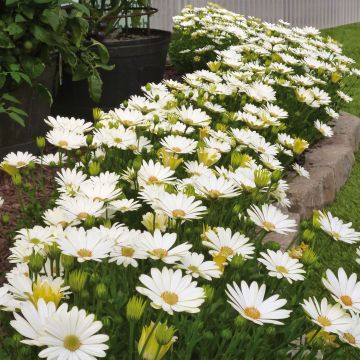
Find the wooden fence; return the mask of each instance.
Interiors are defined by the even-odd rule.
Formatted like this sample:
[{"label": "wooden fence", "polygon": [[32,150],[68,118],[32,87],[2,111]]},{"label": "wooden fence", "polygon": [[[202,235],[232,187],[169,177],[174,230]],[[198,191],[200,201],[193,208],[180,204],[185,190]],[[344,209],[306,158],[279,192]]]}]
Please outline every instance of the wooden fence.
[{"label": "wooden fence", "polygon": [[[216,0],[213,1],[229,10],[246,15],[256,16],[266,21],[275,22],[280,19],[287,21],[296,26],[313,26],[319,28],[328,28],[351,23],[360,22],[360,0]],[[152,5],[160,10],[158,13],[152,17],[151,26],[158,29],[171,30],[172,26],[172,17],[180,13],[181,9],[186,5],[190,4],[196,7],[201,7],[207,4],[208,0],[152,0]]]}]

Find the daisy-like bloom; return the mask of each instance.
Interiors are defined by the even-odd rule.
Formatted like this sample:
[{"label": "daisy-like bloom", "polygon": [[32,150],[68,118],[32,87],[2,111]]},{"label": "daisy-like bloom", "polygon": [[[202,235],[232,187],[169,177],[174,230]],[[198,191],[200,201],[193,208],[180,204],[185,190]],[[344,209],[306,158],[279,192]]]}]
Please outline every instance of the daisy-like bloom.
[{"label": "daisy-like bloom", "polygon": [[154,212],[156,213],[151,212],[147,212],[147,213],[143,215],[141,223],[143,224],[146,229],[150,232],[154,232],[155,229],[159,229],[161,232],[165,232],[167,228],[169,220],[167,215],[161,212]]},{"label": "daisy-like bloom", "polygon": [[155,210],[160,210],[166,214],[170,218],[177,220],[190,220],[199,219],[205,214],[207,210],[206,206],[202,206],[201,201],[195,199],[194,195],[189,197],[182,193],[173,194],[165,193],[159,196],[159,198],[154,205]]},{"label": "daisy-like bloom", "polygon": [[328,137],[332,137],[333,135],[333,131],[331,127],[318,120],[316,120],[314,124],[315,127],[323,136]]},{"label": "daisy-like bloom", "polygon": [[357,276],[354,272],[349,278],[343,268],[338,268],[338,278],[329,268],[326,272],[326,278],[323,278],[322,281],[325,287],[331,292],[332,296],[336,302],[340,303],[344,309],[352,310],[358,313],[360,312],[360,282],[357,282]]},{"label": "daisy-like bloom", "polygon": [[240,193],[240,191],[232,180],[228,180],[223,177],[217,177],[213,174],[209,176],[201,176],[196,178],[194,183],[196,192],[203,197],[212,199],[225,198],[230,198],[238,196]]},{"label": "daisy-like bloom", "polygon": [[79,195],[73,198],[66,197],[62,197],[57,200],[57,204],[65,211],[76,217],[78,220],[85,221],[88,217],[92,216],[96,218],[101,217],[104,213],[104,203],[98,200],[90,199],[86,197]]},{"label": "daisy-like bloom", "polygon": [[189,254],[189,251],[192,246],[186,242],[177,246],[173,247],[176,241],[177,236],[176,233],[168,233],[162,234],[160,230],[156,229],[153,234],[146,232],[143,233],[140,239],[140,243],[142,248],[147,252],[150,258],[156,260],[160,260],[167,264],[173,264],[178,261],[183,257]]},{"label": "daisy-like bloom", "polygon": [[283,278],[287,279],[290,284],[293,281],[300,281],[304,280],[304,276],[302,274],[306,272],[303,268],[303,264],[297,259],[291,258],[288,253],[284,253],[280,250],[276,251],[276,252],[268,249],[266,253],[262,252],[259,254],[263,257],[258,258],[258,261],[264,264],[269,272],[269,276],[278,278],[279,279]]},{"label": "daisy-like bloom", "polygon": [[29,301],[25,301],[20,305],[20,309],[21,315],[15,312],[13,313],[15,320],[10,321],[10,325],[20,334],[26,339],[21,341],[21,342],[28,345],[43,346],[39,341],[40,336],[43,335],[44,328],[48,320],[56,311],[56,305],[52,302],[46,303],[44,299],[40,298],[36,305]]},{"label": "daisy-like bloom", "polygon": [[143,161],[138,173],[138,181],[140,186],[149,185],[156,185],[169,184],[173,182],[175,178],[173,176],[175,172],[169,168],[171,167],[165,167],[159,162],[154,163],[151,159],[149,162]]},{"label": "daisy-like bloom", "polygon": [[59,186],[58,191],[69,196],[74,196],[80,192],[80,187],[82,183],[86,181],[87,177],[83,172],[75,169],[66,168],[62,168],[58,173],[57,171],[57,176],[55,180]]},{"label": "daisy-like bloom", "polygon": [[93,128],[93,124],[89,122],[85,122],[85,120],[83,119],[77,119],[73,117],[70,118],[58,116],[55,118],[51,116],[48,116],[48,118],[44,119],[45,123],[51,127],[55,129],[58,129],[67,131],[72,132],[78,134],[82,134],[89,131]]},{"label": "daisy-like bloom", "polygon": [[169,135],[160,141],[161,145],[165,148],[171,152],[179,154],[189,154],[193,153],[196,149],[197,145],[198,142],[192,139],[177,135]]},{"label": "daisy-like bloom", "polygon": [[319,220],[320,228],[329,235],[335,240],[344,242],[350,244],[356,243],[356,242],[360,241],[360,232],[356,232],[352,227],[352,222],[346,224],[340,219],[338,217],[334,217],[330,212],[323,212],[319,211]]},{"label": "daisy-like bloom", "polygon": [[212,174],[212,170],[206,166],[201,163],[199,163],[196,161],[189,161],[184,163],[184,167],[187,173],[192,177],[204,175],[208,176]]},{"label": "daisy-like bloom", "polygon": [[247,95],[252,98],[256,101],[260,102],[264,101],[269,102],[276,100],[276,95],[274,89],[270,86],[260,82],[253,82],[246,90]]},{"label": "daisy-like bloom", "polygon": [[137,201],[133,199],[123,199],[119,200],[115,200],[109,203],[109,207],[111,210],[116,212],[119,211],[122,213],[138,210],[141,206],[141,204]]},{"label": "daisy-like bloom", "polygon": [[123,124],[123,125],[128,127],[133,126],[140,126],[144,125],[145,121],[146,121],[144,116],[140,111],[127,109],[122,109],[118,108],[110,111],[109,116],[114,120],[118,121]]},{"label": "daisy-like bloom", "polygon": [[63,130],[59,128],[57,128],[50,131],[46,134],[46,138],[49,143],[63,149],[67,150],[78,149],[83,146],[86,146],[86,138],[83,134],[79,134],[67,130]]},{"label": "daisy-like bloom", "polygon": [[194,252],[185,256],[180,259],[180,264],[176,265],[176,267],[185,270],[186,274],[190,274],[195,278],[201,277],[207,280],[211,280],[213,278],[219,278],[222,273],[217,264],[213,261],[204,261],[204,255]]},{"label": "daisy-like bloom", "polygon": [[194,109],[190,104],[190,107],[186,108],[187,107],[183,106],[179,109],[178,110],[179,119],[187,125],[194,126],[206,126],[210,124],[211,120],[209,116],[204,112],[200,109]]},{"label": "daisy-like bloom", "polygon": [[141,238],[142,234],[139,230],[124,230],[117,238],[116,243],[110,254],[109,262],[116,262],[117,265],[122,265],[126,267],[129,265],[136,267],[138,266],[138,259],[145,259],[149,256],[144,249],[140,246],[141,242]]},{"label": "daisy-like bloom", "polygon": [[151,268],[151,276],[146,275],[144,274],[140,276],[139,280],[145,287],[137,286],[136,290],[140,293],[150,298],[152,307],[156,309],[162,309],[171,315],[175,312],[180,312],[197,313],[201,310],[199,308],[205,300],[205,294],[203,288],[197,286],[197,282],[192,282],[192,277],[188,275],[183,276],[182,271],[179,269],[175,271],[164,267],[161,272],[158,268]]},{"label": "daisy-like bloom", "polygon": [[300,165],[296,163],[292,165],[293,170],[300,176],[302,176],[309,179],[310,178],[310,174],[309,173],[305,168]]},{"label": "daisy-like bloom", "polygon": [[352,314],[351,319],[351,326],[345,331],[347,332],[342,332],[338,333],[340,340],[354,347],[359,348],[360,348],[360,318],[359,314]]},{"label": "daisy-like bloom", "polygon": [[1,166],[5,165],[9,165],[18,168],[22,168],[28,166],[30,162],[36,162],[37,158],[28,152],[23,152],[19,151],[17,152],[12,152],[6,155],[0,165]]},{"label": "daisy-like bloom", "polygon": [[259,325],[267,323],[278,325],[284,325],[280,320],[288,318],[292,310],[286,310],[281,308],[288,302],[284,299],[279,299],[279,295],[274,295],[264,300],[266,286],[264,283],[259,287],[258,283],[254,281],[249,286],[245,281],[241,281],[240,288],[234,281],[232,286],[228,283],[226,293],[228,297],[228,303],[245,318]]},{"label": "daisy-like bloom", "polygon": [[76,217],[75,215],[71,214],[63,209],[59,207],[54,207],[56,208],[46,210],[43,214],[43,217],[45,224],[55,226],[60,226],[64,228],[70,225],[76,225],[80,223],[80,222]]},{"label": "daisy-like bloom", "polygon": [[312,322],[320,326],[324,331],[334,333],[342,332],[346,332],[350,328],[351,324],[351,319],[350,315],[343,310],[339,304],[332,305],[328,303],[327,299],[325,298],[322,299],[320,305],[315,297],[311,298],[311,297],[307,300],[304,299],[304,303],[301,304],[304,310],[310,317]]},{"label": "daisy-like bloom", "polygon": [[281,234],[285,234],[289,232],[295,232],[296,221],[288,218],[288,215],[284,214],[274,206],[270,204],[265,204],[260,208],[253,204],[247,212],[253,222],[260,227],[269,232],[275,232]]},{"label": "daisy-like bloom", "polygon": [[236,255],[241,255],[245,259],[250,259],[254,253],[255,248],[253,244],[251,244],[249,238],[246,237],[238,232],[232,233],[231,229],[229,228],[226,229],[221,227],[216,228],[205,233],[206,239],[202,242],[204,246],[208,247],[212,250],[209,251],[213,257],[220,256],[230,261]]},{"label": "daisy-like bloom", "polygon": [[43,334],[39,337],[39,341],[42,345],[48,347],[39,353],[39,358],[45,358],[49,360],[60,359],[85,360],[95,360],[100,357],[106,357],[105,351],[109,347],[105,343],[110,338],[106,335],[97,333],[102,327],[101,321],[95,321],[95,315],[91,314],[87,315],[84,309],[79,310],[75,305],[69,312],[67,304],[62,304],[53,315],[48,318],[45,325]]},{"label": "daisy-like bloom", "polygon": [[53,154],[47,154],[40,157],[35,161],[39,164],[40,164],[48,166],[54,166],[62,164],[67,161],[67,157],[66,155],[59,152],[57,152]]},{"label": "daisy-like bloom", "polygon": [[20,306],[20,303],[12,297],[12,296],[9,292],[7,286],[2,286],[4,287],[0,287],[0,310],[9,311],[13,311]]},{"label": "daisy-like bloom", "polygon": [[84,228],[67,227],[58,239],[58,243],[63,253],[77,258],[78,262],[82,262],[90,260],[100,261],[108,256],[114,245],[113,239],[111,239],[98,228],[92,228],[86,231]]},{"label": "daisy-like bloom", "polygon": [[105,182],[101,181],[101,178],[97,177],[93,177],[83,182],[80,186],[80,192],[88,198],[95,200],[104,201],[108,201],[112,200],[116,198],[121,194],[121,190],[117,186],[117,182]]},{"label": "daisy-like bloom", "polygon": [[50,227],[45,227],[37,225],[32,228],[28,229],[21,229],[17,231],[17,235],[15,237],[16,242],[18,242],[26,244],[37,252],[38,250],[43,249],[45,245],[47,245],[55,240],[54,237],[54,228]]}]

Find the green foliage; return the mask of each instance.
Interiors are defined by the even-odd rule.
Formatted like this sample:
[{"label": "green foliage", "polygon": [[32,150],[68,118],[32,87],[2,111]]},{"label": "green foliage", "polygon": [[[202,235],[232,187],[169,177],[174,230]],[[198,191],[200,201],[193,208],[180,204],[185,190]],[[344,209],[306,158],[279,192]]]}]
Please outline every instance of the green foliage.
[{"label": "green foliage", "polygon": [[55,0],[7,0],[0,4],[0,113],[7,113],[10,118],[23,125],[27,115],[21,108],[21,104],[13,95],[13,91],[22,86],[26,85],[36,88],[51,104],[52,100],[51,92],[43,83],[42,75],[47,67],[61,59],[65,66],[65,70],[71,72],[74,80],[88,79],[90,87],[90,96],[97,102],[101,96],[101,82],[99,69],[110,70],[111,68],[107,63],[109,59],[106,48],[99,42],[85,42],[88,34],[89,24],[85,17],[89,15],[88,9],[71,1]]}]

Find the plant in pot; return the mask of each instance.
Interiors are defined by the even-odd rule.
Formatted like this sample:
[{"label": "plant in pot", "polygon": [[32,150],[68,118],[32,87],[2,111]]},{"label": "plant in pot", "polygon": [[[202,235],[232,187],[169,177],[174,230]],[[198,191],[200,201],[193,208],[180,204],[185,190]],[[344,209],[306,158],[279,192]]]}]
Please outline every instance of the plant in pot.
[{"label": "plant in pot", "polygon": [[98,68],[109,69],[107,49],[100,42],[93,40],[85,44],[84,40],[88,33],[89,23],[86,18],[90,15],[88,8],[81,4],[65,1],[68,5],[64,7],[64,0],[6,0],[0,2],[0,160],[9,151],[34,149],[36,136],[43,134],[43,120],[50,112],[52,97],[56,84],[56,78],[62,74],[58,70],[58,63],[69,70],[74,80],[87,80],[91,97],[96,100],[101,97],[101,80]]},{"label": "plant in pot", "polygon": [[119,106],[121,102],[131,95],[140,93],[143,85],[150,82],[158,82],[162,79],[166,61],[166,57],[171,33],[166,31],[151,29],[150,24],[150,16],[158,11],[151,6],[150,0],[79,0],[79,4],[85,6],[89,11],[89,29],[88,36],[96,39],[106,47],[110,56],[109,63],[116,65],[112,71],[102,73],[103,87],[103,92],[100,102],[96,103],[89,98],[84,90],[86,82],[72,83],[70,77],[64,77],[64,86],[60,89],[59,96],[55,99],[54,114],[67,115],[71,114],[80,117],[90,117],[92,107],[100,107],[106,110]]}]

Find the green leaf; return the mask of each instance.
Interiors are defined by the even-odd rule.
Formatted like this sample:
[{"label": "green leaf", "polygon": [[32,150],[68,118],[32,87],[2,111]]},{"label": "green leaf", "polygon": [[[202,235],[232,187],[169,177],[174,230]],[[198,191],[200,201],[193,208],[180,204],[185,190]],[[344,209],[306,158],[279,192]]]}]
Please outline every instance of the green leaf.
[{"label": "green leaf", "polygon": [[14,48],[15,46],[11,39],[8,35],[3,32],[0,32],[0,48]]},{"label": "green leaf", "polygon": [[6,30],[11,36],[18,35],[24,32],[24,28],[16,23],[11,23],[6,29]]},{"label": "green leaf", "polygon": [[1,73],[0,74],[0,89],[3,87],[6,81],[6,75]]},{"label": "green leaf", "polygon": [[32,20],[34,16],[35,12],[35,8],[30,6],[23,6],[22,9],[23,16],[24,15],[30,20]]},{"label": "green leaf", "polygon": [[15,104],[20,104],[21,102],[15,97],[7,93],[4,93],[2,96],[2,98],[10,102],[17,103]]},{"label": "green leaf", "polygon": [[10,72],[10,75],[15,82],[19,83],[21,82],[21,78],[18,72]]},{"label": "green leaf", "polygon": [[48,31],[41,27],[37,25],[34,25],[33,30],[33,34],[36,39],[51,46],[54,45],[53,40],[53,38],[51,32]]},{"label": "green leaf", "polygon": [[59,15],[58,11],[56,9],[52,10],[48,9],[45,9],[42,14],[41,17],[41,19],[44,23],[49,24],[54,31],[57,31],[59,27],[60,22]]},{"label": "green leaf", "polygon": [[22,126],[25,127],[25,122],[23,118],[21,116],[14,112],[10,112],[9,114],[8,112],[8,116],[16,122]]},{"label": "green leaf", "polygon": [[26,56],[21,59],[21,64],[24,70],[29,77],[34,79],[38,77],[42,74],[45,69],[45,65],[39,58],[35,58],[31,56]]},{"label": "green leaf", "polygon": [[88,68],[85,64],[81,64],[77,66],[73,69],[72,80],[73,81],[78,81],[83,80],[88,78],[89,70]]},{"label": "green leaf", "polygon": [[94,67],[99,68],[103,70],[110,71],[114,69],[115,67],[115,65],[99,64],[98,64]]},{"label": "green leaf", "polygon": [[88,77],[88,82],[90,97],[96,102],[98,102],[100,100],[102,93],[102,81],[100,76],[98,72],[97,71]]},{"label": "green leaf", "polygon": [[44,84],[38,83],[37,82],[36,87],[37,91],[39,92],[41,96],[42,96],[48,101],[51,106],[53,102],[53,98],[51,93],[48,88],[43,85]]},{"label": "green leaf", "polygon": [[29,115],[26,112],[19,108],[13,106],[9,106],[7,110],[11,110],[11,111],[16,113],[20,115],[21,116],[26,117]]},{"label": "green leaf", "polygon": [[6,0],[5,5],[7,6],[15,4],[20,1],[18,0]]},{"label": "green leaf", "polygon": [[[73,8],[74,8],[83,13],[84,15],[89,16],[90,16],[90,11],[85,5],[73,2],[71,4]],[[66,1],[66,3],[69,3],[69,1]]]},{"label": "green leaf", "polygon": [[17,14],[15,17],[15,22],[17,23],[26,22],[26,20],[21,14]]},{"label": "green leaf", "polygon": [[93,39],[92,38],[92,43],[91,47],[94,46],[96,47],[98,55],[99,55],[101,62],[105,64],[108,63],[109,59],[109,53],[105,45],[100,42]]}]

